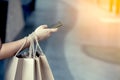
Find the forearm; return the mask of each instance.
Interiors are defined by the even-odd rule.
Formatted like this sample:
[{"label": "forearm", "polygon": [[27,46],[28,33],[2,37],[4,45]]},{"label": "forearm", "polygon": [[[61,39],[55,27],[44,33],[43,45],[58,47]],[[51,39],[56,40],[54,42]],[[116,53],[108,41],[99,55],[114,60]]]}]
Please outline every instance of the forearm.
[{"label": "forearm", "polygon": [[30,43],[30,39],[31,39],[33,34],[36,36],[39,41],[43,40],[49,37],[51,34],[52,33],[57,31],[57,28],[47,28],[47,25],[44,25],[40,26],[32,33],[28,36],[27,37],[27,38],[20,39],[20,40],[8,43],[2,44],[2,47],[0,44],[0,59],[9,58],[7,57],[12,57],[14,54],[15,56],[15,54],[21,47],[24,43],[26,40],[26,43],[24,47],[22,48],[24,49],[28,47],[29,47]]},{"label": "forearm", "polygon": [[2,44],[2,46],[0,50],[0,59],[8,58],[14,55],[15,55],[15,54],[20,48],[24,43],[26,41],[26,43],[23,48],[24,49],[28,47],[30,43],[29,43],[28,39],[27,41],[26,38],[24,38],[13,42]]}]

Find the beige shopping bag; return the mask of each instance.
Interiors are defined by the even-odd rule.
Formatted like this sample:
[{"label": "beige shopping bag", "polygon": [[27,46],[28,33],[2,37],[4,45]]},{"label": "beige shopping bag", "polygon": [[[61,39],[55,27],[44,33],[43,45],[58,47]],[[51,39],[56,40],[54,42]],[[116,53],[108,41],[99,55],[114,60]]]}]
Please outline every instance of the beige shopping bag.
[{"label": "beige shopping bag", "polygon": [[[54,78],[48,62],[46,57],[40,47],[38,43],[37,41],[37,47],[39,47],[39,50],[34,50],[33,47],[34,49],[34,45],[30,45],[29,54],[30,55],[23,58],[20,58],[16,56],[14,56],[8,66],[8,69],[6,73],[6,80],[54,80]],[[33,43],[32,41],[31,43]]]}]

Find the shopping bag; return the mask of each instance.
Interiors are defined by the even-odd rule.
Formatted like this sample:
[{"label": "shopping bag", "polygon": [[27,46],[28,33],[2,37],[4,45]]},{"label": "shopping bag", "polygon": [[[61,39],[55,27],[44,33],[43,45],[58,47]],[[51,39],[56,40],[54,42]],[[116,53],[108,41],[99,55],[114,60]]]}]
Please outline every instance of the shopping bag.
[{"label": "shopping bag", "polygon": [[[29,52],[28,51],[29,55],[28,56],[20,57],[16,55],[13,57],[8,66],[8,68],[6,72],[6,76],[5,79],[8,80],[54,80],[54,78],[50,67],[46,57],[41,48],[39,44],[38,43],[37,38],[35,41],[32,39],[31,38]],[[34,41],[37,44],[35,45],[34,46]],[[35,46],[37,47],[34,47]]]}]

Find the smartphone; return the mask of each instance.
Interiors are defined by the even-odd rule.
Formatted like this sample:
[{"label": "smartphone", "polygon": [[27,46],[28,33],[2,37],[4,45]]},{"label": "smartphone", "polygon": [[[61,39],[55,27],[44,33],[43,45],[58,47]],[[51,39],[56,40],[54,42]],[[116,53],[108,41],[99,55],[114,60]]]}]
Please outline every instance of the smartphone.
[{"label": "smartphone", "polygon": [[63,26],[63,25],[60,21],[55,24],[51,25],[50,29],[51,28],[58,28]]}]

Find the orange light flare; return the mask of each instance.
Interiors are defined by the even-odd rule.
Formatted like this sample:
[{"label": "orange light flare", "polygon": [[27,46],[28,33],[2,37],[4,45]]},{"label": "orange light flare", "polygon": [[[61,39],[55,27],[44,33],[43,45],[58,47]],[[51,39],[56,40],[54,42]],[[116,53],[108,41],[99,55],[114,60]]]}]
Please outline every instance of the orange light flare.
[{"label": "orange light flare", "polygon": [[[120,19],[118,15],[116,17],[116,12],[119,12],[117,11],[114,13],[111,13],[110,11],[111,5],[112,3],[112,12],[114,12],[115,9],[116,11],[119,7],[118,8],[118,4],[120,1],[118,0],[99,0],[100,1],[97,4],[99,3],[99,6],[93,5],[95,4],[87,3],[83,3],[81,7],[80,5],[80,14],[79,18],[81,22],[80,23],[79,25],[80,27],[79,31],[80,35],[81,42],[87,44],[101,45],[108,46],[119,46],[120,48]],[[94,2],[97,1],[98,1],[98,0],[94,0]],[[113,7],[117,6],[116,7],[116,8]]]}]

